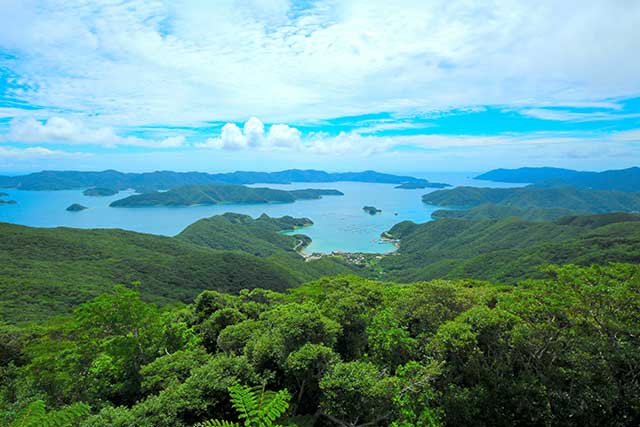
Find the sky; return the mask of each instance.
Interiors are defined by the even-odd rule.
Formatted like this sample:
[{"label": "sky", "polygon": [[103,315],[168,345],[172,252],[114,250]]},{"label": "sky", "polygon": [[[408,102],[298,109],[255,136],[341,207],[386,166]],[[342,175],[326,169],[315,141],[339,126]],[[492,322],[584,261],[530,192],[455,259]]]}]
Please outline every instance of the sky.
[{"label": "sky", "polygon": [[428,0],[413,1],[341,0],[222,0],[218,1],[150,0],[0,0],[0,173],[12,173],[51,169],[147,171],[156,170],[185,170],[216,171],[315,168],[337,171],[373,169],[384,171],[481,171],[499,167],[554,166],[586,170],[618,169],[640,164],[640,0]]}]

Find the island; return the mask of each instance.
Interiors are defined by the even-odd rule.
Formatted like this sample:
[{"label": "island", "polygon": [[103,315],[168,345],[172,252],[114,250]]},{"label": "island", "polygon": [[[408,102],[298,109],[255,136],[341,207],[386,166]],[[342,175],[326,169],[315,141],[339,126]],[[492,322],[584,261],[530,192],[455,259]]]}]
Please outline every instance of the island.
[{"label": "island", "polygon": [[75,203],[66,208],[67,211],[72,212],[77,212],[82,211],[88,209],[88,208],[82,205]]},{"label": "island", "polygon": [[[4,200],[0,199],[0,205],[12,205],[18,203],[14,200]],[[0,193],[0,197],[5,197],[9,196],[7,193],[1,192]]]},{"label": "island", "polygon": [[364,206],[363,209],[366,212],[371,215],[375,215],[382,212],[381,210],[375,207],[371,206]]},{"label": "island", "polygon": [[93,187],[95,188],[90,188],[83,191],[83,195],[87,196],[98,197],[102,197],[111,196],[116,194],[120,191],[109,188],[99,187]]},{"label": "island", "polygon": [[113,202],[108,206],[115,207],[138,207],[211,205],[232,203],[241,204],[288,203],[303,199],[318,199],[324,196],[334,196],[344,195],[340,191],[332,189],[304,189],[288,191],[261,187],[249,187],[241,185],[223,184],[210,184],[208,185],[189,185],[162,192],[158,191],[133,195]]},{"label": "island", "polygon": [[416,181],[411,181],[403,183],[394,187],[394,188],[399,189],[415,189],[436,188],[442,188],[451,187],[450,184],[430,182],[425,180],[418,180]]}]

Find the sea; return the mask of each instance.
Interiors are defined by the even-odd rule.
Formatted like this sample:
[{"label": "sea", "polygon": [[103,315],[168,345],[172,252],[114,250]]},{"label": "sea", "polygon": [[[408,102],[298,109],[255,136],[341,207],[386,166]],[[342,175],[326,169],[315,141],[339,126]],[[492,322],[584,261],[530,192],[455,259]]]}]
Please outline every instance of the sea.
[{"label": "sea", "polygon": [[[81,190],[43,191],[24,191],[12,189],[0,189],[9,196],[4,199],[16,200],[17,204],[0,204],[0,221],[36,227],[115,228],[174,237],[190,224],[200,219],[229,212],[249,215],[255,218],[264,213],[273,217],[288,215],[295,217],[306,217],[313,221],[313,225],[294,232],[308,235],[313,241],[304,251],[309,254],[314,253],[349,252],[386,253],[396,250],[394,244],[381,239],[379,235],[401,221],[412,221],[418,223],[430,221],[433,212],[443,208],[422,203],[422,195],[437,190],[432,188],[409,190],[395,188],[395,184],[348,182],[326,183],[253,184],[254,187],[266,187],[287,190],[310,188],[327,188],[340,190],[344,196],[326,196],[316,200],[302,200],[291,203],[265,204],[230,204],[206,206],[113,208],[108,206],[111,202],[135,193],[133,190],[122,191],[116,195],[107,197],[96,197],[84,196]],[[511,184],[474,180],[475,172],[456,173],[405,173],[412,176],[425,178],[433,182],[444,182],[456,186],[462,185],[503,188],[516,186]],[[85,211],[69,212],[65,209],[74,202],[87,207]],[[373,216],[363,210],[363,206],[374,206],[382,211]]]}]

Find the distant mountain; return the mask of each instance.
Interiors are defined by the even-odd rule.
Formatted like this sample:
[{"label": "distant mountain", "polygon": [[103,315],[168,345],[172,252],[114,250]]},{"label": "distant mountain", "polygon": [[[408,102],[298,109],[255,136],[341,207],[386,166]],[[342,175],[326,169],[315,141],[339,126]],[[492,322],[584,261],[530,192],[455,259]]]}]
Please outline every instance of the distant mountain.
[{"label": "distant mountain", "polygon": [[381,173],[373,171],[337,173],[329,173],[324,171],[292,169],[278,172],[254,172],[240,171],[229,173],[212,174],[197,172],[183,172],[161,171],[146,173],[124,173],[113,170],[97,172],[65,171],[45,171],[19,176],[0,176],[0,188],[17,188],[25,190],[55,190],[76,189],[94,187],[103,187],[116,190],[123,190],[132,188],[140,192],[159,190],[166,190],[186,185],[223,183],[238,184],[287,184],[295,182],[329,182],[348,181],[378,183],[401,184],[409,183],[430,186],[441,186],[446,184],[431,183],[425,179]]},{"label": "distant mountain", "polygon": [[515,169],[498,169],[479,175],[476,179],[500,182],[527,183],[543,187],[568,186],[601,190],[613,190],[635,192],[640,192],[640,168],[636,167],[620,170],[611,170],[600,172],[587,172],[547,167],[529,168]]},{"label": "distant mountain", "polygon": [[603,191],[565,187],[540,188],[534,187],[508,188],[504,189],[467,187],[458,187],[453,189],[443,190],[438,190],[423,196],[423,201],[430,204],[447,207],[462,207],[469,208],[488,203],[516,207],[522,209],[534,208],[553,209],[565,209],[578,212],[600,213],[611,212],[635,212],[640,211],[640,194],[620,191]]},{"label": "distant mountain", "polygon": [[131,196],[112,202],[111,207],[183,206],[204,205],[211,205],[227,203],[289,203],[301,199],[317,199],[325,195],[343,195],[341,191],[329,189],[309,189],[288,191],[266,188],[259,188],[228,184],[208,184],[204,185],[194,185],[182,186],[168,191],[145,193]]}]

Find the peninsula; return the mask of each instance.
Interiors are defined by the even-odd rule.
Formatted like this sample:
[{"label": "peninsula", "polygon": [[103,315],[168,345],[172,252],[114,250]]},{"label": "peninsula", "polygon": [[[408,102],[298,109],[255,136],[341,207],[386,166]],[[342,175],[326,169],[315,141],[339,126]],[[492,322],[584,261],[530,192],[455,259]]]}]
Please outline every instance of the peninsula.
[{"label": "peninsula", "polygon": [[164,206],[182,206],[211,205],[232,203],[245,204],[276,203],[289,203],[303,199],[317,199],[329,195],[343,195],[341,191],[330,189],[305,189],[288,191],[266,188],[247,187],[242,185],[220,184],[210,184],[208,185],[189,185],[162,192],[152,192],[134,195],[112,202],[110,207],[141,207]]}]

